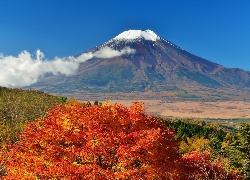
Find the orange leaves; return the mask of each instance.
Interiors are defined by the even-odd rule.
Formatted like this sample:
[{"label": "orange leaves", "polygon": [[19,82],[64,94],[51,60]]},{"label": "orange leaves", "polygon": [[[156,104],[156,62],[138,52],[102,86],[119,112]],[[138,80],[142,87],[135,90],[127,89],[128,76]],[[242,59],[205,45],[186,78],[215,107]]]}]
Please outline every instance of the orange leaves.
[{"label": "orange leaves", "polygon": [[8,151],[0,154],[1,161],[0,164],[4,164],[7,172],[3,179],[92,179],[188,179],[191,172],[197,172],[200,176],[198,177],[204,177],[199,167],[212,167],[207,154],[204,157],[195,152],[187,155],[182,158],[178,152],[178,141],[174,139],[174,132],[166,127],[164,123],[157,118],[143,113],[143,104],[139,103],[135,103],[128,108],[118,104],[113,105],[105,104],[101,106],[85,106],[81,103],[74,101],[63,106],[59,105],[47,113],[45,118],[39,120],[28,124],[26,129],[20,136],[20,140],[14,144],[7,147]]},{"label": "orange leaves", "polygon": [[130,112],[135,114],[139,114],[144,112],[144,103],[138,102],[134,102],[133,105],[130,106],[129,109]]},{"label": "orange leaves", "polygon": [[[165,124],[155,117],[143,114],[143,104],[139,103],[135,103],[129,108],[123,106],[119,104],[112,105],[106,104],[102,106],[85,106],[75,101],[64,106],[59,105],[52,110],[48,112],[45,118],[28,124],[23,134],[19,135],[21,140],[12,145],[6,146],[5,150],[0,154],[1,162],[5,166],[7,173],[4,179],[93,179],[190,179],[197,178],[214,177],[215,172],[219,178],[226,174],[220,164],[211,164],[209,157],[209,151],[202,154],[196,151],[187,155],[182,158],[178,152],[178,144],[174,137],[174,132],[166,127]],[[197,176],[192,176],[194,171]],[[213,175],[210,169],[215,171]]]},{"label": "orange leaves", "polygon": [[[24,132],[19,136],[20,140],[14,144],[6,146],[0,153],[0,165],[3,164],[7,172],[3,179],[95,179],[193,179],[198,178],[202,179],[207,178],[236,179],[238,178],[234,173],[225,171],[223,166],[220,162],[212,163],[209,151],[201,152],[197,150],[190,153],[182,157],[179,153],[179,142],[174,138],[175,134],[172,130],[166,127],[164,122],[155,117],[143,114],[143,104],[139,103],[135,103],[129,108],[125,107],[120,104],[111,105],[105,104],[98,106],[85,105],[76,101],[72,101],[64,106],[59,105],[47,113],[45,118],[39,120],[28,124]],[[199,141],[189,142],[194,144],[194,147],[200,147],[204,144],[204,139],[199,139]]]},{"label": "orange leaves", "polygon": [[43,179],[62,178],[69,179],[103,179],[126,178],[142,178],[150,179],[148,177],[165,178],[174,171],[170,164],[178,164],[179,156],[176,142],[173,137],[174,133],[167,128],[155,117],[143,114],[143,104],[139,103],[135,103],[129,108],[123,106],[119,104],[111,105],[105,104],[102,106],[85,106],[75,101],[64,106],[59,105],[47,113],[46,117],[36,122],[29,123],[24,133],[20,136],[21,140],[15,144],[10,146],[9,151],[5,153],[5,156],[10,158],[4,160],[2,163],[6,164],[7,174],[4,178],[9,179],[20,177]]}]

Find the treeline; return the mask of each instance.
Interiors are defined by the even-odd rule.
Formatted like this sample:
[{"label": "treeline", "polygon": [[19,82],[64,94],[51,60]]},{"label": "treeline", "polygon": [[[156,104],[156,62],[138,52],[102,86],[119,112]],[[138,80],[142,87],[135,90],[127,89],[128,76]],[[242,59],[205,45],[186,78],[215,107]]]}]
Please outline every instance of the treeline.
[{"label": "treeline", "polygon": [[55,106],[55,104],[61,104],[66,102],[67,98],[65,97],[59,97],[47,94],[41,91],[35,90],[25,90],[0,87],[0,145],[7,140],[15,142],[17,139],[16,135],[22,132],[25,127],[25,123],[33,121],[36,119],[44,116],[46,111],[51,108]]},{"label": "treeline", "polygon": [[212,153],[211,156],[214,162],[218,161],[223,162],[228,170],[235,170],[239,172],[245,179],[250,179],[250,125],[243,122],[237,132],[233,132],[227,131],[214,124],[208,124],[204,121],[186,120],[166,120],[167,126],[173,128],[176,133],[175,138],[181,140],[180,145],[180,153],[188,153],[198,149],[204,151],[208,150]]}]

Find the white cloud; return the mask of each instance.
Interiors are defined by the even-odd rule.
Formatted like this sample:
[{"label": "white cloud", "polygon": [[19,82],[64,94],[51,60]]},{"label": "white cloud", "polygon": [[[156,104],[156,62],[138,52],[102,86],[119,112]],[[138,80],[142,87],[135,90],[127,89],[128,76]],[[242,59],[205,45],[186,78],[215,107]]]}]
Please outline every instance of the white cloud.
[{"label": "white cloud", "polygon": [[48,73],[55,75],[59,74],[72,75],[75,73],[80,63],[84,62],[90,59],[95,57],[100,58],[110,58],[118,56],[125,54],[129,54],[134,53],[134,50],[127,47],[119,51],[113,49],[109,47],[105,47],[93,53],[91,52],[85,53],[81,55],[76,58],[72,57],[72,56],[64,58],[59,58],[57,57],[52,60],[47,60],[42,52],[39,50],[36,51],[35,59],[29,52],[25,51],[21,52],[17,57],[11,56],[5,56],[2,54],[0,54],[0,86],[11,87],[18,87],[27,86],[32,84],[36,82],[41,77],[42,77]]},{"label": "white cloud", "polygon": [[76,58],[77,60],[77,62],[83,62],[94,57],[101,58],[110,58],[120,56],[124,54],[132,54],[136,51],[133,49],[128,48],[130,47],[126,47],[120,51],[118,51],[106,46],[106,47],[101,48],[100,50],[93,53],[91,52],[85,53],[81,55]]}]

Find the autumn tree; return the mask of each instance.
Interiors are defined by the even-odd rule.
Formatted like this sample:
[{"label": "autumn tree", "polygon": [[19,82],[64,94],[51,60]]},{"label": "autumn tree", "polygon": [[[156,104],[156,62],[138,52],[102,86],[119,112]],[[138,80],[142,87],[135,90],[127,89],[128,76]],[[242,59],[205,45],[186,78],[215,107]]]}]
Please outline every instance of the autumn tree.
[{"label": "autumn tree", "polygon": [[19,136],[20,140],[15,143],[5,147],[5,151],[0,154],[1,162],[6,172],[2,179],[186,179],[188,172],[183,160],[178,152],[178,144],[174,137],[174,132],[170,129],[166,127],[164,123],[157,118],[150,115],[145,115],[143,111],[143,105],[140,103],[135,103],[128,108],[118,104],[113,105],[105,104],[101,106],[95,106],[85,105],[75,102],[64,105],[60,105],[49,111],[46,116],[38,121],[28,123],[26,128],[23,133]]},{"label": "autumn tree", "polygon": [[198,150],[193,151],[184,155],[183,158],[185,162],[184,166],[187,165],[191,173],[185,178],[188,179],[197,179],[212,180],[210,179],[217,180],[237,180],[244,179],[239,175],[238,171],[228,171],[224,169],[226,165],[219,161],[220,160],[215,161],[211,161],[211,152],[207,150],[203,151],[202,151],[198,149]]}]

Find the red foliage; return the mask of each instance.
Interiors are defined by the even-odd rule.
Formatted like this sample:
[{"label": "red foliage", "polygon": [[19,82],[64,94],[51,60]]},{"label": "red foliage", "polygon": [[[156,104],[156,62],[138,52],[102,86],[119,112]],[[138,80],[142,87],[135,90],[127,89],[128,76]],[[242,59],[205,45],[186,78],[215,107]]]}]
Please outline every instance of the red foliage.
[{"label": "red foliage", "polygon": [[59,106],[48,112],[45,118],[28,124],[26,129],[20,136],[20,141],[8,147],[8,151],[1,154],[2,161],[8,173],[2,178],[7,179],[50,179],[54,178],[59,179],[185,179],[186,171],[178,153],[178,144],[174,138],[174,132],[166,127],[159,119],[143,113],[143,105],[140,103],[135,103],[128,108],[118,104],[113,105],[95,106],[88,106],[84,107],[78,103],[72,103],[65,106]]},{"label": "red foliage", "polygon": [[200,150],[195,150],[197,151],[192,151],[192,152],[185,155],[184,155],[183,159],[185,162],[185,166],[186,164],[189,169],[191,173],[192,172],[187,178],[188,179],[205,179],[232,180],[241,179],[241,177],[237,175],[237,172],[227,172],[224,167],[223,163],[219,162],[212,162],[210,158],[211,153],[208,151],[201,152]]}]

